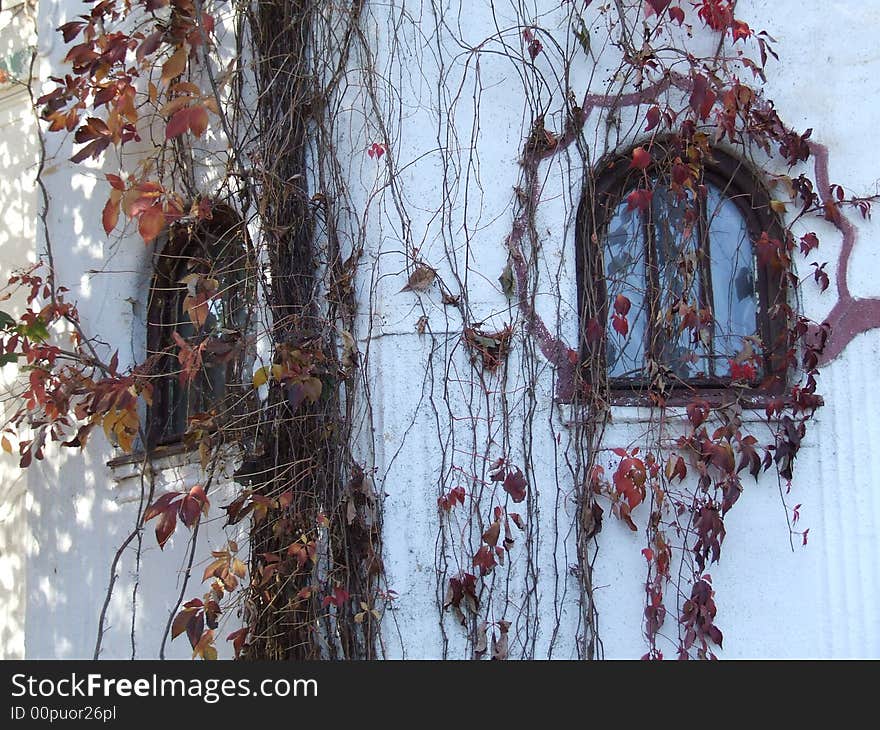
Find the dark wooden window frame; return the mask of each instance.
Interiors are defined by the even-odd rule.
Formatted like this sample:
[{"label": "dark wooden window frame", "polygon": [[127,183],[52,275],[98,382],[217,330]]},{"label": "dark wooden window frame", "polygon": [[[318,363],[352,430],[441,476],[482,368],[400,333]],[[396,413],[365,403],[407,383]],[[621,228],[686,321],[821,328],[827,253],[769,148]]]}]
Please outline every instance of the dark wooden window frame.
[{"label": "dark wooden window frame", "polygon": [[[177,347],[170,336],[179,320],[182,269],[191,258],[205,246],[205,241],[211,237],[221,239],[234,230],[247,237],[238,213],[226,206],[214,205],[211,220],[195,222],[178,222],[170,227],[165,244],[154,254],[153,276],[148,296],[147,317],[147,356],[155,358],[152,372],[154,377],[152,403],[147,409],[145,430],[148,452],[157,449],[177,451],[184,450],[183,432],[166,433],[167,414],[175,408],[175,390],[179,387],[178,374],[180,366],[176,356]],[[227,384],[233,382],[236,365],[235,360],[226,363],[225,380]],[[240,291],[233,294],[241,297]]]},{"label": "dark wooden window frame", "polygon": [[[604,260],[607,229],[619,205],[632,190],[641,186],[642,175],[631,169],[632,150],[607,157],[597,166],[594,178],[587,177],[578,210],[576,225],[576,264],[582,372],[589,383],[597,371],[606,374],[606,343],[611,311],[607,295]],[[732,386],[730,377],[718,377],[684,381],[675,385],[665,402],[670,405],[684,405],[696,395],[711,402],[729,402],[733,396],[746,406],[763,407],[769,398],[778,396],[784,389],[786,380],[785,336],[786,326],[782,308],[771,306],[786,296],[784,271],[772,271],[757,261],[756,299],[757,330],[765,349],[761,354],[764,374],[764,383]],[[752,244],[764,231],[781,241],[785,234],[783,226],[770,207],[771,198],[757,174],[743,162],[719,149],[712,149],[712,160],[704,161],[703,182],[719,189],[723,196],[735,204],[744,219]],[[651,403],[645,378],[608,378],[612,403],[620,405],[646,405]],[[587,335],[587,323],[595,317],[602,326],[602,337],[591,343]],[[655,159],[665,157],[670,143],[658,139],[651,144]],[[653,296],[649,302],[647,327],[652,327],[657,297]],[[704,209],[699,232],[701,251],[707,240]],[[649,261],[655,260],[650,235],[646,234]],[[649,167],[646,173],[649,179],[657,173]]]}]

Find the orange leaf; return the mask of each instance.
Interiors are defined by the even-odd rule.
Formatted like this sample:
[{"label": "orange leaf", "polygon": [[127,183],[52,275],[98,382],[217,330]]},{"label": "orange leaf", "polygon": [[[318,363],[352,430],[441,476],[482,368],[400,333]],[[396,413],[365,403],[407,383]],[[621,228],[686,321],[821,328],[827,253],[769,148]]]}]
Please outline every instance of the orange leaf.
[{"label": "orange leaf", "polygon": [[178,613],[173,622],[171,632],[172,639],[183,633],[194,616],[196,609],[185,609]]},{"label": "orange leaf", "polygon": [[146,245],[157,237],[164,227],[165,221],[165,217],[162,209],[158,206],[152,206],[141,213],[139,218],[138,227],[139,232],[143,239]]},{"label": "orange leaf", "polygon": [[188,53],[182,45],[163,65],[161,79],[166,83],[182,74],[186,67]]},{"label": "orange leaf", "polygon": [[204,325],[208,317],[209,311],[206,295],[200,291],[195,297],[189,295],[184,298],[183,307],[188,314],[191,320],[197,329],[201,329]]},{"label": "orange leaf", "polygon": [[105,204],[102,215],[102,222],[105,233],[109,235],[113,231],[117,224],[119,216],[119,200],[114,200],[112,196]]}]

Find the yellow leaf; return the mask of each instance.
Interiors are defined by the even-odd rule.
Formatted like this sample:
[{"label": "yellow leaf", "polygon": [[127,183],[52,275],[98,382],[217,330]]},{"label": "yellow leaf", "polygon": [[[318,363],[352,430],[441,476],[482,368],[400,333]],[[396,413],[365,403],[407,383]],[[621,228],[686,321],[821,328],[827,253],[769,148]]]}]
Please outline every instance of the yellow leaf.
[{"label": "yellow leaf", "polygon": [[786,210],[786,206],[784,202],[779,200],[772,199],[769,204],[771,209],[775,212],[779,214],[784,214]]},{"label": "yellow leaf", "polygon": [[104,417],[102,423],[103,429],[108,440],[112,441],[114,431],[116,423],[119,419],[119,412],[114,410],[107,413]]},{"label": "yellow leaf", "polygon": [[123,449],[126,453],[130,453],[132,451],[133,439],[133,433],[120,429],[116,431],[116,436],[119,447]]},{"label": "yellow leaf", "polygon": [[156,104],[158,100],[158,90],[156,86],[153,82],[149,82],[148,87],[148,91],[149,99],[152,104]]},{"label": "yellow leaf", "polygon": [[8,453],[12,453],[12,448],[11,444],[7,438],[4,435],[0,441],[0,445],[4,451]]},{"label": "yellow leaf", "polygon": [[258,388],[268,382],[269,373],[268,368],[262,367],[254,373],[253,380],[253,384],[254,388]]},{"label": "yellow leaf", "polygon": [[181,46],[163,65],[162,70],[162,81],[166,83],[182,74],[186,67],[188,54],[185,46]]},{"label": "yellow leaf", "polygon": [[232,563],[232,572],[240,578],[244,578],[246,574],[246,568],[245,564],[241,560],[237,558],[233,558]]}]

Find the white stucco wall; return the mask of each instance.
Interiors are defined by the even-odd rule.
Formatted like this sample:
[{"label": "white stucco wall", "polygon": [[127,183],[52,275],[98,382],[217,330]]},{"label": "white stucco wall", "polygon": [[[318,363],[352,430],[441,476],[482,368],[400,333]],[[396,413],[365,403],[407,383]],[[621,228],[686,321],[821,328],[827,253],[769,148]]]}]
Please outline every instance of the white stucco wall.
[{"label": "white stucco wall", "polygon": [[[4,285],[14,269],[22,268],[35,261],[36,188],[35,183],[38,148],[35,121],[26,88],[19,82],[26,82],[34,36],[34,10],[22,3],[5,3],[0,16],[0,67],[8,78],[0,87],[0,207],[3,216],[0,226],[0,286]],[[0,450],[0,658],[20,658],[24,657],[25,589],[25,560],[22,549],[26,539],[27,518],[25,508],[26,476],[18,467],[18,459]],[[14,363],[0,368],[0,412],[10,416],[17,406],[8,399],[14,389],[18,368]],[[17,296],[0,304],[0,309],[14,315],[22,311],[23,299]]]},{"label": "white stucco wall", "polygon": [[[386,585],[400,595],[385,615],[383,643],[389,657],[470,657],[467,639],[451,614],[440,611],[446,578],[457,573],[463,552],[438,550],[438,477],[484,468],[503,451],[516,463],[523,455],[522,423],[530,406],[521,374],[522,322],[496,282],[506,263],[520,148],[530,123],[515,62],[498,55],[467,52],[516,20],[504,3],[448,3],[440,35],[423,36],[434,20],[423,3],[370,4],[364,26],[377,43],[375,66],[389,86],[378,94],[389,128],[389,158],[372,159],[364,151],[380,138],[363,95],[353,87],[337,121],[355,212],[347,227],[366,248],[358,283],[362,315],[356,334],[370,388],[371,418],[362,413],[358,450],[383,497]],[[725,639],[724,657],[880,657],[880,632],[873,617],[880,590],[875,541],[880,521],[877,468],[869,455],[880,434],[875,376],[880,330],[861,335],[823,373],[821,391],[826,399],[798,458],[794,493],[785,503],[801,505],[802,525],[810,528],[809,545],[792,550],[777,482],[767,475],[747,489],[728,518],[722,563],[711,567]],[[113,475],[105,465],[115,452],[97,433],[83,454],[53,450],[27,472],[29,539],[23,539],[27,588],[25,652],[32,657],[91,657],[112,555],[132,523],[141,482]],[[880,67],[871,33],[880,18],[880,4],[834,2],[817,9],[789,0],[767,6],[754,0],[739,0],[736,15],[774,35],[781,63],[772,62],[768,92],[791,125],[814,127],[813,139],[829,147],[831,175],[858,193],[873,192],[880,173],[868,150],[876,117]],[[574,514],[565,462],[571,410],[553,403],[554,372],[537,353],[538,397],[531,419],[534,513],[531,548],[519,534],[508,566],[491,574],[490,620],[515,620],[524,605],[541,617],[536,635],[524,620],[511,627],[511,645],[528,656],[568,658],[577,655],[577,589],[569,569],[576,561],[570,530]],[[104,237],[99,225],[104,191],[98,167],[70,165],[70,140],[55,134],[48,139],[49,222],[59,280],[72,287],[86,331],[97,331],[128,365],[142,353],[148,250],[132,235]],[[573,214],[582,182],[576,160],[555,159],[543,165],[538,310],[553,332],[576,344]],[[437,288],[424,295],[397,292],[406,281],[404,245],[414,245],[445,281],[467,280],[474,317],[493,330],[511,322],[518,326],[505,389],[512,424],[506,432],[495,403],[470,398],[473,374],[459,338],[465,322],[441,302]],[[136,657],[154,657],[175,593],[169,592],[167,577],[184,571],[187,534],[183,528],[161,552],[148,528],[139,569],[128,551],[110,608],[104,656],[132,656],[131,594],[137,582]],[[641,537],[607,515],[594,580],[605,656],[636,658],[646,652],[641,630],[645,571]],[[875,222],[857,220],[860,237],[851,266],[851,287],[859,296],[880,296]],[[40,15],[41,77],[55,71],[63,50],[52,30],[79,11],[78,1],[44,3]],[[605,444],[622,446],[643,429],[635,413],[617,409]],[[808,315],[820,320],[834,302],[834,287],[821,297],[807,285],[803,304]],[[534,22],[549,30],[558,25],[564,9],[551,0],[534,3]],[[840,244],[834,229],[810,222],[822,239],[821,259],[834,260]],[[381,186],[391,156],[397,169],[402,200]],[[160,474],[168,485],[199,478],[192,468]],[[590,68],[575,65],[572,86],[586,90]],[[588,127],[586,138],[599,156],[601,133]],[[188,657],[190,647],[178,639],[168,655]],[[209,542],[222,543],[222,532],[209,526]],[[427,332],[418,335],[415,324],[427,315]],[[600,91],[605,79],[598,73],[592,91]]]}]

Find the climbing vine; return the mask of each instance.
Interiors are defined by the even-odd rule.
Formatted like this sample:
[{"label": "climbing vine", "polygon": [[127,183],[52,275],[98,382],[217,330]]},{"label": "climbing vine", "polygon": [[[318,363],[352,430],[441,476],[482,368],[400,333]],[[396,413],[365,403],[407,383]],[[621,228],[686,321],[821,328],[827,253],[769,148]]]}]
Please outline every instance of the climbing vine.
[{"label": "climbing vine", "polygon": [[[45,196],[42,263],[9,279],[9,288],[27,292],[24,314],[0,318],[2,361],[20,363],[21,406],[4,427],[3,449],[17,449],[23,467],[47,457],[50,442],[82,449],[97,429],[124,452],[140,454],[144,472],[164,454],[148,424],[169,381],[185,391],[219,365],[234,373],[220,396],[189,412],[178,442],[198,456],[201,483],[160,494],[147,479],[135,525],[111,564],[107,608],[124,548],[151,526],[160,548],[182,529],[192,533],[185,584],[167,623],[166,638],[190,642],[194,656],[214,659],[221,619],[236,656],[251,658],[371,658],[389,655],[388,636],[407,632],[397,615],[411,596],[398,593],[409,577],[386,569],[389,520],[405,517],[388,499],[397,463],[416,430],[428,435],[432,498],[407,506],[430,522],[436,610],[443,655],[482,657],[604,656],[596,581],[607,514],[628,527],[645,564],[642,629],[648,657],[712,658],[723,645],[723,597],[715,595],[710,570],[722,558],[727,515],[751,480],[777,479],[792,540],[809,540],[790,498],[797,456],[819,407],[819,365],[860,331],[880,323],[874,302],[852,299],[845,268],[857,236],[852,216],[869,217],[873,198],[853,196],[831,181],[820,131],[791,129],[762,89],[780,60],[771,34],[750,27],[731,0],[552,3],[540,15],[519,2],[502,12],[491,3],[477,12],[492,33],[475,41],[442,7],[399,4],[174,0],[85,0],[81,14],[58,28],[67,47],[64,68],[36,101],[45,131],[73,137],[72,163],[102,170],[102,229],[113,245],[148,247],[155,266],[169,249],[213,236],[229,243],[233,257],[183,256],[181,312],[170,336],[141,360],[104,346],[80,319],[75,298],[57,279]],[[650,219],[661,197],[682,210],[673,237],[689,241],[707,204],[710,172],[723,154],[735,159],[758,180],[751,204],[771,223],[750,237],[756,263],[778,285],[759,303],[774,327],[741,338],[714,390],[697,387],[654,355],[665,341],[684,342],[692,365],[715,335],[714,305],[679,288],[653,292],[652,333],[635,387],[623,394],[609,367],[609,352],[631,337],[647,287],[608,297],[606,175],[628,176],[613,209]],[[378,312],[392,299],[416,314],[408,336],[419,343],[418,404],[390,451],[377,432],[391,406],[371,396],[389,366],[373,365],[385,336]],[[501,174],[484,171],[480,109],[499,85],[524,118]],[[407,95],[428,94],[404,67],[415,47],[432,56],[440,83],[429,103],[433,129],[408,143],[402,117]],[[828,222],[844,239],[834,279],[839,298],[827,322],[813,322],[802,313],[801,290],[832,285],[817,231]],[[198,526],[216,513],[230,526],[247,525],[247,544],[231,538],[210,556],[199,554]],[[435,162],[437,203],[419,203],[412,172],[424,157]],[[699,266],[681,245],[673,262],[679,278],[693,288]],[[227,462],[233,462],[236,495],[223,505],[213,496]],[[619,428],[614,414],[633,406],[646,414],[633,428]],[[858,308],[858,327],[838,334],[838,324]],[[234,293],[237,313],[211,329]],[[553,245],[568,251],[553,272]],[[393,295],[381,298],[386,278],[394,281]],[[106,629],[101,612],[95,655]],[[488,221],[501,198],[504,215]]]}]

